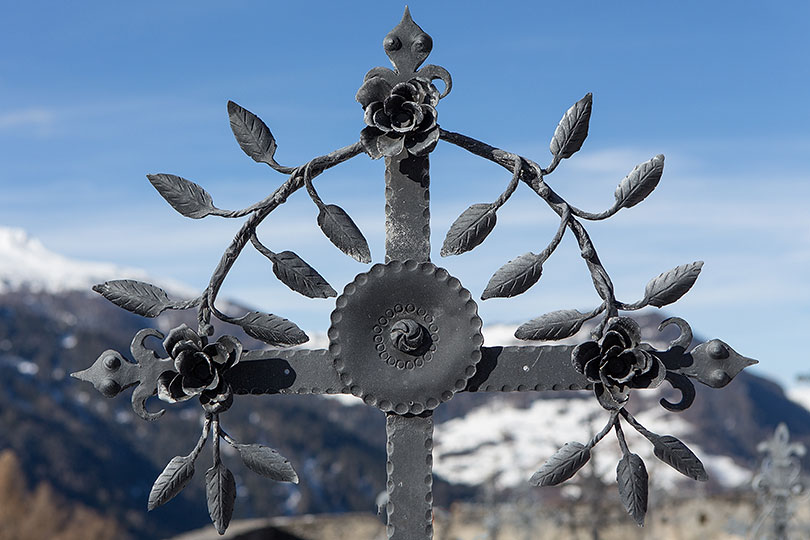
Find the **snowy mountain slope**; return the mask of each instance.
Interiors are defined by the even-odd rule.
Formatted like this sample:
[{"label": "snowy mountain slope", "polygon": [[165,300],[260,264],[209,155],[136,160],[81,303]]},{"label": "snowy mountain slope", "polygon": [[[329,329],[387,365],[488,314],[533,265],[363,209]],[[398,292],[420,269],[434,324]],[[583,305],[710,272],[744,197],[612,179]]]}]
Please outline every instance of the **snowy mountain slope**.
[{"label": "snowy mountain slope", "polygon": [[[472,485],[493,483],[500,488],[515,488],[521,486],[542,463],[567,441],[585,442],[603,427],[609,415],[598,404],[591,392],[581,392],[573,399],[569,393],[563,397],[538,399],[528,405],[508,399],[495,399],[462,415],[437,425],[434,440],[435,472],[447,480]],[[727,456],[704,452],[696,441],[693,427],[687,419],[677,414],[669,413],[657,404],[659,392],[645,391],[645,411],[635,415],[644,426],[660,434],[672,434],[683,440],[700,456],[710,475],[723,487],[736,487],[751,480],[751,472]],[[629,427],[626,431],[633,452],[642,456],[650,469],[652,481],[661,487],[669,487],[684,479],[680,474],[657,460],[648,441]],[[606,481],[615,480],[615,467],[620,455],[615,436],[611,434],[594,449],[592,458]],[[645,340],[658,348],[665,349],[667,341],[678,334],[671,328],[661,334],[656,330],[662,314],[648,311],[637,316]],[[517,326],[500,324],[486,327],[482,330],[486,346],[528,345],[513,336]],[[556,343],[577,344],[587,337],[592,327],[588,326],[575,336]]]},{"label": "snowy mountain slope", "polygon": [[124,267],[108,263],[83,261],[71,259],[49,250],[38,239],[30,237],[23,229],[0,226],[0,293],[18,290],[27,290],[33,292],[59,293],[70,291],[89,291],[94,284],[115,279],[134,279],[152,282],[175,294],[182,295],[189,294],[190,289],[182,284],[168,280],[158,280],[151,278],[142,270]]},{"label": "snowy mountain slope", "polygon": [[786,390],[786,394],[789,399],[805,408],[805,409],[810,410],[810,386],[806,385],[797,385]]},{"label": "snowy mountain slope", "polygon": [[[499,489],[520,487],[565,442],[576,441],[584,443],[603,427],[610,415],[598,405],[591,392],[584,392],[581,398],[538,399],[528,407],[516,406],[503,399],[491,401],[463,416],[438,424],[434,436],[434,469],[436,474],[450,481],[472,485],[494,483]],[[672,434],[684,441],[700,457],[711,477],[724,487],[736,487],[751,481],[751,472],[727,456],[707,453],[693,440],[691,424],[680,415],[669,413],[661,407],[651,406],[635,416],[645,427],[660,434]],[[625,430],[631,450],[644,459],[654,485],[668,489],[685,478],[678,472],[657,460],[648,441],[625,424]],[[605,481],[613,481],[620,452],[612,432],[592,452],[598,471]]]},{"label": "snowy mountain slope", "polygon": [[[132,278],[156,283],[177,295],[185,295],[140,271],[109,264],[74,261],[52,252],[20,230],[0,228],[0,315],[5,314],[9,328],[4,336],[0,331],[0,357],[18,376],[64,386],[65,392],[83,395],[87,389],[63,382],[65,372],[84,367],[104,348],[113,347],[112,333],[121,342],[120,349],[125,350],[133,334],[145,321],[108,303],[97,295],[85,295],[93,284],[111,279]],[[437,410],[434,446],[436,476],[459,487],[495,484],[503,488],[523,485],[538,467],[565,442],[576,440],[584,443],[608,419],[589,391],[561,394],[514,393],[498,396],[461,394]],[[683,440],[698,454],[720,487],[745,484],[756,464],[756,443],[771,432],[778,421],[787,420],[792,434],[810,439],[810,416],[805,409],[786,399],[778,385],[744,373],[726,389],[699,394],[694,406],[682,415],[668,413],[657,405],[658,394],[644,391],[643,412],[636,415],[644,425],[660,434],[671,434]],[[367,452],[383,451],[383,431],[370,428],[372,420],[379,421],[383,416],[352,396],[338,396],[328,407],[330,416],[356,418],[342,437],[343,445],[351,435],[368,447]],[[680,475],[653,457],[649,443],[627,428],[631,450],[645,458],[653,485],[665,487],[681,479]],[[314,430],[323,415],[324,406],[303,398],[292,404],[292,395],[266,400],[269,405],[290,407],[289,411],[307,415],[307,430]],[[612,433],[593,450],[593,459],[606,481],[615,481],[615,468],[619,455]],[[677,333],[673,327],[661,334],[656,330],[663,314],[656,311],[638,313],[644,340],[661,349]],[[491,325],[484,328],[485,346],[526,344],[514,338],[515,325]],[[193,313],[171,312],[150,323],[165,330],[183,322],[193,323]],[[107,401],[93,394],[86,407],[109,406],[114,415],[129,414],[127,400]],[[328,335],[322,330],[308,333],[311,339],[304,348],[328,348]],[[587,338],[590,328],[584,328],[577,336],[561,343],[578,343]],[[357,455],[346,455],[343,464],[348,470],[357,465]],[[304,439],[313,456],[324,450],[308,439]],[[44,339],[42,328],[50,329],[53,339]],[[230,415],[234,424],[244,420],[238,413]],[[326,509],[316,498],[306,504]],[[324,482],[315,474],[311,481],[319,486]],[[245,407],[258,408],[256,403],[239,402]],[[790,395],[794,401],[801,402],[800,392]],[[276,439],[286,441],[290,436],[278,433]],[[86,322],[83,328],[76,327],[76,318]],[[155,433],[136,423],[141,432]],[[14,294],[15,289],[37,294]],[[26,317],[40,317],[28,325]],[[254,429],[250,420],[243,429]],[[384,477],[384,469],[372,469]],[[42,351],[49,342],[52,349]],[[110,422],[120,423],[115,415]]]}]

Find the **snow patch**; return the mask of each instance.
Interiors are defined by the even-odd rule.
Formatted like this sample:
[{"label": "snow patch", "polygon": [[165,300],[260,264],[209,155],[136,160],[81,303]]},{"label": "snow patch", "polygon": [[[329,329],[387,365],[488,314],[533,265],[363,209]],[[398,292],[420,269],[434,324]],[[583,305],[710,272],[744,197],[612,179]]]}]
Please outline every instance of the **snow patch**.
[{"label": "snow patch", "polygon": [[16,365],[17,369],[20,374],[25,375],[31,376],[36,375],[39,371],[39,366],[33,362],[29,361],[21,361]]},{"label": "snow patch", "polygon": [[196,295],[189,287],[170,280],[154,280],[143,270],[124,267],[108,263],[81,261],[68,258],[48,250],[39,240],[31,237],[23,230],[18,228],[0,227],[0,294],[21,289],[36,292],[58,293],[70,291],[90,291],[93,285],[115,279],[135,279],[154,283],[179,296],[192,296]]},{"label": "snow patch", "polygon": [[[581,398],[538,399],[527,408],[518,408],[503,400],[497,400],[472,410],[464,416],[436,425],[434,440],[434,469],[436,474],[452,482],[472,485],[491,484],[500,489],[520,487],[563,444],[570,441],[585,443],[606,424],[608,415],[591,396]],[[689,439],[691,425],[681,418],[672,416],[662,409],[652,409],[638,414],[637,419],[642,425],[657,433],[677,434],[703,461],[709,474],[724,486],[736,487],[750,481],[751,472],[737,465],[729,457],[707,454]],[[682,475],[656,458],[648,441],[623,422],[630,450],[640,455],[647,465],[652,484],[668,490],[684,480]],[[610,433],[592,450],[592,461],[597,473],[606,482],[615,482],[615,470],[620,454],[614,435]]]},{"label": "snow patch", "polygon": [[792,401],[810,411],[810,386],[796,386],[785,390],[787,397]]}]

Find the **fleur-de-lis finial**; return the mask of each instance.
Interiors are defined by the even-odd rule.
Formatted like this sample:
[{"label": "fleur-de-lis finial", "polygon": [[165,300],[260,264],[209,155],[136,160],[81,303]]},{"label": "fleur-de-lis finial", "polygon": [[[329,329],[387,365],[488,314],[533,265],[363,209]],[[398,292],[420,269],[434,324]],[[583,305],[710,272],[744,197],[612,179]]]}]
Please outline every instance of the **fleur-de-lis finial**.
[{"label": "fleur-de-lis finial", "polygon": [[383,41],[383,47],[393,66],[393,71],[387,68],[379,67],[372,68],[366,75],[364,81],[377,76],[389,82],[392,86],[402,82],[407,82],[415,76],[431,81],[440,80],[444,83],[445,87],[440,96],[442,98],[448,94],[452,87],[452,80],[450,75],[444,68],[434,65],[427,65],[420,68],[432,50],[433,44],[432,38],[417,25],[412,19],[409,8],[406,6],[402,19],[385,37]]},{"label": "fleur-de-lis finial", "polygon": [[405,76],[414,74],[430,53],[433,45],[432,38],[426,33],[413,21],[408,7],[406,6],[402,19],[398,25],[387,34],[383,41],[383,46],[397,73]]}]

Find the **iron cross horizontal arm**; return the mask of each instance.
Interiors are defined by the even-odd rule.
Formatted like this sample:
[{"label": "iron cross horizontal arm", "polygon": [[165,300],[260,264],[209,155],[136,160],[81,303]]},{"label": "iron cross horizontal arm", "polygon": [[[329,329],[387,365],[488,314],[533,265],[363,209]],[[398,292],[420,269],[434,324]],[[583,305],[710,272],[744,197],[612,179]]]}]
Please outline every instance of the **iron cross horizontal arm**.
[{"label": "iron cross horizontal arm", "polygon": [[[678,325],[681,335],[664,352],[642,342],[638,323],[618,312],[671,304],[692,288],[703,263],[681,265],[650,280],[641,301],[621,303],[581,220],[602,220],[639,203],[655,189],[663,171],[663,155],[637,166],[618,186],[612,206],[602,213],[589,213],[568,204],[543,179],[581,147],[587,135],[592,103],[590,93],[565,113],[551,140],[552,162],[544,169],[533,161],[438,127],[436,105],[453,87],[446,69],[423,64],[432,48],[432,39],[413,22],[407,8],[401,22],[384,38],[383,46],[395,69],[372,68],[356,96],[364,110],[365,125],[358,142],[294,168],[275,162],[276,143],[268,127],[255,115],[232,102],[228,104],[231,127],[242,149],[253,159],[291,177],[269,197],[241,211],[221,210],[201,186],[172,174],[149,175],[150,182],[173,207],[187,217],[248,217],[219,263],[206,290],[196,299],[175,301],[155,285],[129,280],[109,281],[94,289],[121,307],[151,318],[168,309],[198,308],[198,331],[182,325],[164,336],[152,328],[137,333],[131,347],[134,364],[112,349],[104,352],[90,368],[73,375],[92,384],[110,398],[131,386],[134,411],[151,421],[165,412],[148,412],[145,400],[154,395],[170,403],[198,397],[206,414],[201,437],[189,455],[174,458],[155,482],[148,501],[149,510],[166,502],[182,490],[194,474],[194,464],[210,434],[213,441],[214,464],[205,474],[209,511],[218,532],[223,533],[231,518],[235,496],[234,477],[219,457],[220,439],[235,447],[247,468],[278,481],[298,481],[291,463],[269,447],[239,443],[222,429],[219,416],[229,408],[236,394],[353,394],[386,413],[387,446],[388,538],[398,540],[432,538],[432,411],[461,391],[486,392],[591,389],[609,417],[605,427],[587,443],[568,442],[529,479],[535,486],[555,485],[573,476],[589,459],[591,449],[613,429],[623,453],[617,468],[620,499],[632,517],[642,525],[647,504],[647,475],[643,460],[629,450],[622,429],[622,419],[654,445],[655,455],[687,476],[704,481],[707,475],[698,458],[675,437],[657,435],[644,428],[625,408],[632,388],[654,388],[667,381],[683,395],[678,403],[660,400],[665,409],[685,410],[695,397],[693,380],[721,388],[745,367],[755,363],[716,339],[691,348],[692,334],[687,322],[673,317],[660,326]],[[429,155],[441,139],[503,166],[513,175],[504,193],[493,203],[472,205],[452,224],[440,252],[444,256],[463,254],[479,245],[494,228],[497,213],[523,181],[561,218],[559,228],[543,252],[523,254],[495,271],[481,299],[521,295],[539,280],[543,262],[553,253],[568,229],[575,237],[602,303],[592,311],[560,310],[540,316],[517,328],[517,338],[547,342],[573,336],[591,319],[599,320],[590,338],[576,346],[484,347],[476,303],[460,281],[430,262]],[[319,273],[292,251],[275,252],[260,242],[255,228],[294,192],[304,186],[319,210],[318,225],[339,249],[361,262],[372,262],[368,245],[357,226],[340,206],[323,203],[312,182],[323,171],[363,153],[385,161],[386,259],[346,285],[331,316],[328,350],[244,350],[236,338],[226,335],[211,343],[211,316],[242,327],[247,334],[275,346],[301,344],[308,338],[294,323],[275,315],[253,311],[237,318],[218,311],[215,299],[230,269],[248,242],[272,262],[275,275],[289,288],[314,299],[338,295]],[[144,344],[149,337],[163,339],[166,359]],[[445,83],[442,94],[433,84],[436,79]]]}]

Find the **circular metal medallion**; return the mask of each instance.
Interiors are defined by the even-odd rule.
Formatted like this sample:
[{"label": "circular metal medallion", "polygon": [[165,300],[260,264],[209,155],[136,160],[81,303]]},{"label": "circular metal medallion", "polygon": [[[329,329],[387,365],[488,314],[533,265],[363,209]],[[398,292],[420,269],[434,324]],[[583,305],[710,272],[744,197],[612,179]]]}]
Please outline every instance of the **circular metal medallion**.
[{"label": "circular metal medallion", "polygon": [[465,387],[469,378],[475,374],[475,366],[481,357],[480,347],[483,343],[481,319],[477,316],[477,305],[458,279],[429,262],[393,261],[384,265],[378,264],[346,286],[331,316],[329,349],[342,383],[355,395],[386,412],[418,414],[433,409]]}]

